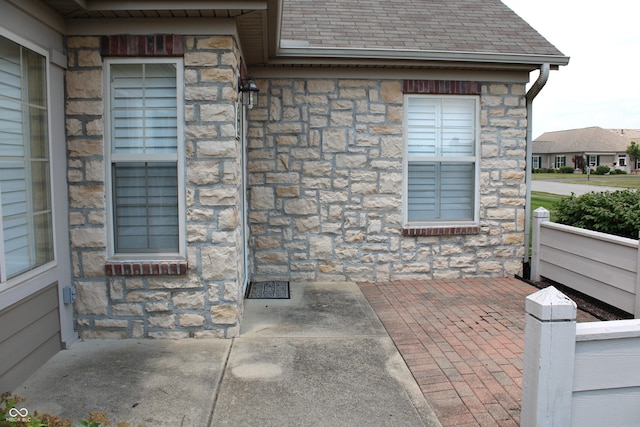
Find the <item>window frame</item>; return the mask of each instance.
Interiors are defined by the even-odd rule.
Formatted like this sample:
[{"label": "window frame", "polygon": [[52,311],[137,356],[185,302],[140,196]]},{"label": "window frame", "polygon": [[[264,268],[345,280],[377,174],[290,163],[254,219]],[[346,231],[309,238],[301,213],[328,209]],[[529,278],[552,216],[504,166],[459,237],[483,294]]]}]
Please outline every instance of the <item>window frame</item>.
[{"label": "window frame", "polygon": [[618,166],[622,167],[626,167],[627,165],[627,159],[626,155],[618,155]]},{"label": "window frame", "polygon": [[[542,156],[532,156],[532,169],[541,169],[542,160]],[[537,167],[536,165],[537,162]]]},{"label": "window frame", "polygon": [[[403,227],[414,229],[437,227],[457,227],[478,226],[480,214],[480,181],[481,159],[481,146],[480,135],[481,131],[480,114],[480,95],[463,95],[449,94],[445,95],[421,94],[404,94],[403,99],[403,157],[402,161],[403,169],[402,201],[403,217]],[[473,110],[475,127],[474,131],[475,145],[474,156],[445,157],[441,156],[422,156],[418,159],[411,161],[424,162],[440,162],[442,158],[447,160],[456,159],[467,159],[462,161],[466,163],[474,163],[474,175],[473,192],[474,199],[472,208],[473,212],[473,219],[467,220],[449,220],[409,221],[409,211],[408,206],[409,198],[408,189],[409,185],[408,172],[410,162],[409,157],[408,130],[409,98],[425,98],[441,100],[448,99],[473,100],[474,104]],[[467,160],[473,157],[473,161]]]},{"label": "window frame", "polygon": [[[555,169],[558,169],[566,166],[566,160],[567,156],[565,155],[556,155],[555,158]],[[562,165],[558,164],[561,163],[562,163]]]},{"label": "window frame", "polygon": [[[2,210],[0,205],[0,253],[3,257],[0,261],[0,293],[6,290],[28,281],[41,274],[56,267],[58,262],[56,227],[57,222],[56,215],[56,210],[54,204],[56,197],[54,193],[54,168],[52,156],[53,150],[52,142],[51,95],[51,79],[50,52],[36,44],[5,29],[0,28],[0,35],[10,41],[43,57],[44,61],[44,74],[46,102],[46,117],[47,121],[46,126],[47,135],[45,144],[48,151],[48,159],[49,167],[48,176],[49,178],[48,187],[50,199],[49,201],[51,212],[51,231],[52,259],[43,264],[29,269],[10,278],[7,278],[4,253],[5,249],[2,228]],[[31,181],[29,176],[29,187],[32,187]]]},{"label": "window frame", "polygon": [[[186,260],[186,201],[184,119],[184,62],[182,58],[155,58],[141,57],[129,58],[116,57],[105,58],[103,66],[104,116],[105,185],[107,216],[107,261],[155,261]],[[176,67],[177,143],[176,154],[141,154],[131,160],[131,154],[112,154],[111,84],[111,66],[120,64],[172,64]],[[130,162],[142,162],[149,163],[176,162],[178,187],[178,252],[115,252],[115,237],[114,188],[112,168],[115,163],[125,161]]]}]

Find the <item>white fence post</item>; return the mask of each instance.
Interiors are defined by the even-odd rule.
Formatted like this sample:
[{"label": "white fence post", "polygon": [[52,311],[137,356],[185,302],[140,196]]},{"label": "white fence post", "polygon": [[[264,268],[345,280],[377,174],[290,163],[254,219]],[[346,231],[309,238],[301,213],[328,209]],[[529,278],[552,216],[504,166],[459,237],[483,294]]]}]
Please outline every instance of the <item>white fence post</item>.
[{"label": "white fence post", "polygon": [[576,304],[554,287],[550,286],[531,295],[526,298],[526,312],[524,362],[521,421],[521,427],[539,427],[544,426],[565,427],[571,425],[571,406],[574,366],[576,329]]},{"label": "white fence post", "polygon": [[[540,281],[540,236],[541,228],[540,226],[542,222],[546,222],[550,220],[550,215],[549,211],[542,207],[535,209],[533,213],[532,242],[532,247],[531,270],[530,279],[533,281]],[[528,248],[524,249],[528,251]]]}]

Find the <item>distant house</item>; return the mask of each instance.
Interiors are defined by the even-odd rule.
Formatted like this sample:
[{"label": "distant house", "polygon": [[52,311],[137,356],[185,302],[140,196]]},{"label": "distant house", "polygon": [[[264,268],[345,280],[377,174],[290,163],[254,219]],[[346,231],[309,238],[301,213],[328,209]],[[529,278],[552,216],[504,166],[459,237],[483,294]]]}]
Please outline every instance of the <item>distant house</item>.
[{"label": "distant house", "polygon": [[575,156],[581,156],[589,166],[593,168],[602,165],[628,172],[639,167],[635,165],[630,165],[626,150],[632,140],[640,144],[640,131],[623,129],[605,129],[597,127],[548,132],[544,133],[533,141],[532,169],[549,168],[555,169],[565,166],[577,167],[574,161]]},{"label": "distant house", "polygon": [[557,69],[570,60],[499,0],[397,1],[322,0],[146,1],[98,0],[0,0],[0,325],[0,389],[10,389],[54,353],[80,338],[229,338],[238,335],[249,281],[384,281],[405,278],[461,278],[471,276],[509,276],[521,271],[525,252],[526,182],[525,164],[530,102],[537,91],[526,93],[531,71]]}]

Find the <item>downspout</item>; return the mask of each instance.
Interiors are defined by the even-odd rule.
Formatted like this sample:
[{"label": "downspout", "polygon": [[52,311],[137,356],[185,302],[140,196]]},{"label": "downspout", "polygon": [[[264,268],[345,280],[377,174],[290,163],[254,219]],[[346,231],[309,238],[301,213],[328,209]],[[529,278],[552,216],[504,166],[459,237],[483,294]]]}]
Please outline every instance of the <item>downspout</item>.
[{"label": "downspout", "polygon": [[530,213],[531,198],[532,162],[532,105],[535,98],[545,85],[548,79],[550,70],[550,63],[541,64],[540,73],[537,79],[526,94],[527,125],[526,136],[526,153],[525,176],[526,189],[525,204],[525,227],[524,232],[525,236],[524,240],[525,250],[525,254],[523,262],[523,272],[526,279],[530,279],[529,264],[529,256],[530,236],[529,231],[531,222]]}]

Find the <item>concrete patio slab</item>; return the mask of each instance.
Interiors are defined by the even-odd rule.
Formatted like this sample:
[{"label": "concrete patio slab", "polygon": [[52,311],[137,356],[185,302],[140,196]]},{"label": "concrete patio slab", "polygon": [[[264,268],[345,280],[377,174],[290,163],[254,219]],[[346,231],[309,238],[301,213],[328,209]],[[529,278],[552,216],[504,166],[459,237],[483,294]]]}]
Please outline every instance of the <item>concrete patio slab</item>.
[{"label": "concrete patio slab", "polygon": [[15,393],[29,399],[22,404],[30,412],[47,413],[75,421],[88,418],[90,411],[106,412],[113,425],[119,422],[128,422],[133,425],[158,426],[206,426],[209,422],[214,400],[231,344],[231,340],[142,340],[87,340],[75,343],[70,349],[59,352],[26,381]]}]

